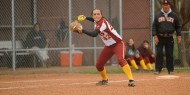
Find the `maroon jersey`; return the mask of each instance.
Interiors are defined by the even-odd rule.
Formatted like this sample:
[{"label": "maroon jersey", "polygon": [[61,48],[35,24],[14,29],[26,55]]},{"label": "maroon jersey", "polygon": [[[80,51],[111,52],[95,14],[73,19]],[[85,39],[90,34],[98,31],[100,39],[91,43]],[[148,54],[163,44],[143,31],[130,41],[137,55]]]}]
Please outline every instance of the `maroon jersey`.
[{"label": "maroon jersey", "polygon": [[153,53],[153,51],[152,50],[148,50],[146,49],[141,45],[138,49],[142,57],[147,57],[152,55]]},{"label": "maroon jersey", "polygon": [[99,35],[103,41],[106,46],[109,46],[121,41],[123,39],[121,37],[117,32],[108,21],[104,18],[102,18],[101,20],[100,18],[100,22],[99,20],[95,25],[95,29],[97,29],[101,31],[99,34]]}]

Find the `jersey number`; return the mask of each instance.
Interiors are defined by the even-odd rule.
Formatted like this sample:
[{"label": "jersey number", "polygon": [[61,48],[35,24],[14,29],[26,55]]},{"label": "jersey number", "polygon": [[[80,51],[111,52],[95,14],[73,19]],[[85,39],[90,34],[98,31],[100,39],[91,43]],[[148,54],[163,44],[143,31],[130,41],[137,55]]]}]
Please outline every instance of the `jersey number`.
[{"label": "jersey number", "polygon": [[[104,40],[108,40],[112,37],[108,34],[106,34],[102,32],[101,31],[100,36],[102,36]],[[109,26],[110,30],[111,31],[114,29],[112,25],[110,24],[109,23],[110,28]]]},{"label": "jersey number", "polygon": [[104,40],[108,40],[112,37],[108,34],[106,34],[102,32],[101,31],[100,36],[102,36]]}]

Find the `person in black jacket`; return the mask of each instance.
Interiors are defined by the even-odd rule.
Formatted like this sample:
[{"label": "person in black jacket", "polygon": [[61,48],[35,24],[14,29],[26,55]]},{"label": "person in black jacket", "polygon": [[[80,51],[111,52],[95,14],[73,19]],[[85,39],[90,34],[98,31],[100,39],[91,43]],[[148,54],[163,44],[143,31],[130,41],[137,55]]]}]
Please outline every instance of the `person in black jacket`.
[{"label": "person in black jacket", "polygon": [[40,31],[40,27],[39,23],[36,23],[34,26],[33,30],[27,34],[26,40],[25,44],[26,42],[26,48],[30,48],[35,49],[34,52],[38,57],[42,63],[43,66],[46,66],[47,62],[48,58],[49,60],[48,52],[45,50],[39,50],[37,49],[44,48],[45,48],[47,44],[46,38],[44,34],[42,34],[44,33]]},{"label": "person in black jacket", "polygon": [[163,0],[162,7],[161,11],[156,15],[153,23],[152,32],[156,46],[157,56],[156,54],[155,74],[160,74],[161,71],[163,67],[163,47],[165,47],[166,62],[166,66],[168,71],[168,74],[173,74],[174,70],[173,59],[173,54],[174,42],[173,35],[176,30],[177,39],[179,44],[181,41],[181,26],[179,22],[179,20],[176,14],[176,13],[173,12],[170,7],[170,2],[166,0]]}]

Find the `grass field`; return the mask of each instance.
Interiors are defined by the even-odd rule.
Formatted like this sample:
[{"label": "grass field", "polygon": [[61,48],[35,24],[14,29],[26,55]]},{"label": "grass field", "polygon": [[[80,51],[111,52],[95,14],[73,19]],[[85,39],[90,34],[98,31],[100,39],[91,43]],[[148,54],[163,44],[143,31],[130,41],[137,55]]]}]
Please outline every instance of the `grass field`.
[{"label": "grass field", "polygon": [[[66,73],[70,73],[87,74],[98,74],[98,72],[95,67],[96,66],[80,66],[78,67],[73,67],[72,70],[72,72],[69,67],[59,67],[43,68],[17,68],[16,71],[13,71],[10,67],[9,69],[5,68],[4,69],[0,69],[0,75],[4,75],[15,74],[19,75],[22,74],[53,74]],[[107,73],[112,74],[118,74],[123,73],[122,69],[118,66],[106,66],[107,72]],[[185,68],[181,68],[177,67],[175,69],[175,73],[190,73],[190,67]],[[131,69],[133,73],[154,73],[152,72],[147,72],[140,70],[142,71],[137,72],[133,69]],[[165,67],[162,72],[165,73],[167,73],[167,71]]]}]

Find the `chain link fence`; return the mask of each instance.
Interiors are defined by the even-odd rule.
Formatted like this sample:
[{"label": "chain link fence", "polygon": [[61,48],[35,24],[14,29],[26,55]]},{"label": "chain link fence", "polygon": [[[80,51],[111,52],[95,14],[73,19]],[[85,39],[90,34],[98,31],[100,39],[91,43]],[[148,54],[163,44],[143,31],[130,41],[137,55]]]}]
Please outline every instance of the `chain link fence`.
[{"label": "chain link fence", "polygon": [[[69,32],[68,26],[70,22],[77,19],[77,16],[82,14],[86,16],[91,16],[91,11],[95,8],[100,8],[103,12],[103,16],[107,18],[115,28],[122,36],[124,41],[126,41],[130,38],[134,39],[137,47],[141,44],[143,40],[147,40],[152,42],[151,37],[151,11],[152,3],[148,0],[1,0],[0,3],[0,66],[0,70],[4,71],[11,70],[16,70],[22,68],[42,68],[47,67],[51,68],[56,67],[65,67],[72,71],[72,66],[94,66],[99,55],[104,45],[99,37],[95,38],[90,37],[84,34],[81,35]],[[34,24],[38,22],[40,25],[40,31],[43,33],[45,41],[45,46],[42,48],[33,48],[27,46],[27,37],[30,32],[34,30]],[[84,29],[89,30],[93,30],[93,23],[86,21],[82,22]],[[48,55],[49,59],[45,61],[35,52],[42,52],[45,54],[41,57]],[[117,64],[117,60],[115,56],[107,63],[110,65]],[[43,44],[40,40],[39,44]],[[74,64],[69,64],[70,61]],[[34,42],[29,45],[36,43]],[[43,64],[46,63],[46,66]]]},{"label": "chain link fence", "polygon": [[[103,15],[111,21],[111,20],[116,22],[117,28],[119,28],[119,19],[116,17],[119,17],[119,1],[107,0],[46,0],[1,0],[1,15],[0,29],[1,31],[0,40],[1,48],[0,52],[1,62],[1,66],[0,64],[2,70],[11,70],[11,69],[15,70],[21,68],[42,68],[45,62],[41,60],[40,56],[35,53],[38,52],[42,52],[47,51],[49,58],[46,63],[50,67],[61,67],[83,66],[81,65],[88,66],[92,66],[94,65],[99,54],[104,45],[99,38],[93,38],[89,37],[84,34],[80,35],[73,33],[69,32],[68,26],[70,22],[77,19],[77,16],[82,14],[87,16],[91,16],[91,12],[95,7],[99,8],[103,11]],[[29,46],[37,42],[27,43],[27,38],[30,38],[30,32],[34,30],[34,24],[38,22],[40,25],[40,31],[44,36],[46,43],[45,47],[39,49],[34,47]],[[89,30],[93,30],[93,23],[86,21],[82,22],[82,24],[85,29]],[[73,53],[71,57],[74,57],[70,60],[70,55],[68,54],[72,51]],[[70,66],[69,61],[73,62],[72,66]],[[43,41],[39,41],[40,44],[43,44]]]}]

